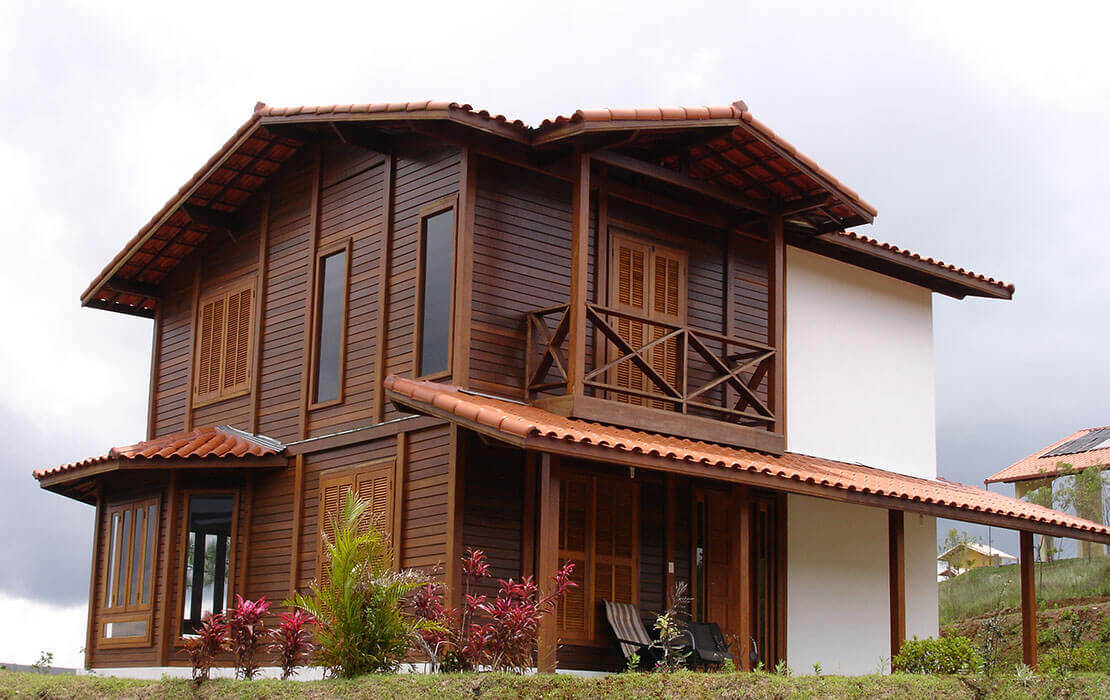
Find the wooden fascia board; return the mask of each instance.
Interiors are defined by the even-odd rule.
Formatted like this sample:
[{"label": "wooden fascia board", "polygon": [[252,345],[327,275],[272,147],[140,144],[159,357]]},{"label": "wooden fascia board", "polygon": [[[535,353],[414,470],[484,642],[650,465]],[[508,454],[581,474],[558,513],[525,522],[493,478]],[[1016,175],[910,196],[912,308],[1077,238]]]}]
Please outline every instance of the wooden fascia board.
[{"label": "wooden fascia board", "polygon": [[224,469],[283,468],[288,466],[289,459],[285,454],[261,457],[219,457],[172,459],[160,458],[116,459],[46,476],[38,480],[40,487],[46,489],[95,476],[116,471],[174,469]]},{"label": "wooden fascia board", "polygon": [[938,286],[933,286],[932,290],[954,297],[973,296],[1008,300],[1012,299],[1012,293],[1009,289],[953,271],[925,261],[913,259],[901,254],[862,241],[826,234],[812,238],[820,254],[822,246],[849,251],[914,273],[939,282]]},{"label": "wooden fascia board", "polygon": [[860,205],[838,185],[829,180],[799,159],[793,154],[765,135],[758,129],[752,127],[742,120],[738,125],[738,129],[757,140],[764,146],[810,177],[828,192],[832,193],[843,204],[851,209],[867,223],[872,223],[875,215]]},{"label": "wooden fascia board", "polygon": [[718,200],[734,206],[764,214],[772,214],[772,207],[766,202],[761,202],[728,190],[724,188],[706,181],[696,179],[684,174],[613,151],[602,150],[593,152],[589,155],[590,159],[607,165],[632,172]]},{"label": "wooden fascia board", "polygon": [[1110,544],[1110,536],[1056,525],[904,499],[830,487],[740,469],[722,468],[593,445],[533,435],[524,437],[508,433],[392,391],[386,391],[391,400],[412,410],[442,418],[511,446],[574,458],[598,461],[624,466],[638,467],[688,476],[749,485],[770,490],[886,509],[892,509],[1017,530],[1023,530],[1043,535],[1081,539]]},{"label": "wooden fascia board", "polygon": [[152,309],[145,309],[141,307],[134,307],[124,304],[116,302],[108,302],[95,299],[83,304],[85,307],[105,310],[150,319],[154,319],[156,315],[156,311]]},{"label": "wooden fascia board", "polygon": [[380,423],[333,434],[307,438],[307,439],[287,444],[285,454],[292,456],[307,454],[354,445],[394,436],[399,433],[417,431],[445,424],[443,419],[424,415],[410,415]]},{"label": "wooden fascia board", "polygon": [[185,191],[179,194],[156,222],[149,226],[143,234],[107,269],[102,271],[81,299],[82,305],[91,306],[89,302],[96,297],[111,278],[113,278],[132,256],[138,250],[176,213],[180,206],[191,198],[197,190],[206,184],[210,176],[238,151],[241,146],[254,136],[261,123],[257,119],[219,158],[208,167],[204,175]]},{"label": "wooden fascia board", "polygon": [[449,121],[462,124],[473,129],[525,144],[531,143],[527,133],[514,127],[458,110],[449,109],[414,111],[333,113],[315,114],[301,114],[263,117],[260,122],[263,126],[279,124],[315,124],[332,122],[347,123],[367,122],[398,123],[428,121]]}]

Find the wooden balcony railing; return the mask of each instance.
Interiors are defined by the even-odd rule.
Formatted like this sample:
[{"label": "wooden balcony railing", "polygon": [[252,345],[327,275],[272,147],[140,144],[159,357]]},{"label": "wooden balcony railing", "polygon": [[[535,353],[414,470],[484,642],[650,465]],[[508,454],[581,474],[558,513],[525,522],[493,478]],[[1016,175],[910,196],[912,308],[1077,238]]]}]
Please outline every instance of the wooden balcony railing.
[{"label": "wooden balcony railing", "polygon": [[[771,428],[776,418],[762,396],[768,395],[770,371],[775,360],[775,349],[769,346],[690,327],[671,324],[595,304],[586,304],[587,336],[591,339],[583,385],[592,396],[656,407],[685,414],[701,415],[741,425]],[[529,398],[566,392],[569,319],[569,303],[528,312],[525,381]],[[627,339],[630,324],[639,324],[643,341],[635,346]],[[651,354],[665,350],[674,361],[665,369]],[[633,368],[643,380],[635,382],[641,386],[626,386],[616,378],[633,376]],[[624,321],[625,335],[617,329]]]}]

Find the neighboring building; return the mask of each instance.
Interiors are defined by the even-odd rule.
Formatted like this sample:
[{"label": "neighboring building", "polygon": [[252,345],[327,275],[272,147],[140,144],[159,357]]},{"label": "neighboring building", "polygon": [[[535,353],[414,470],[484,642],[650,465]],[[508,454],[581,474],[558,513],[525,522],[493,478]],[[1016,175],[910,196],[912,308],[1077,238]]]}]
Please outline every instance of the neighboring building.
[{"label": "neighboring building", "polygon": [[[1014,483],[1017,498],[1025,498],[1029,492],[1042,487],[1053,490],[1055,480],[1095,466],[1103,471],[1110,469],[1110,427],[1102,426],[1082,429],[1024,458],[986,479],[984,483]],[[1092,494],[1088,502],[1079,504],[1076,510],[1085,518],[1105,525],[1104,494]],[[1078,556],[1085,557],[1106,555],[1106,545],[1085,540],[1078,540]],[[1040,545],[1042,561],[1051,558],[1049,553],[1055,546],[1052,537],[1043,537]]]},{"label": "neighboring building", "polygon": [[946,565],[940,574],[945,578],[952,578],[973,569],[988,566],[996,567],[1015,563],[1019,560],[1014,556],[995,548],[975,542],[964,542],[949,549],[937,557],[938,562],[942,562]]},{"label": "neighboring building", "polygon": [[746,107],[581,111],[532,127],[457,104],[422,102],[281,109],[262,106],[116,256],[82,296],[83,305],[155,319],[147,440],[89,460],[35,472],[42,487],[97,507],[86,663],[98,670],[182,666],[181,642],[208,609],[221,609],[235,594],[281,601],[317,576],[322,525],[349,488],[363,494],[392,535],[397,567],[443,566],[457,601],[464,548],[484,548],[498,577],[549,576],[563,562],[574,561],[578,585],[541,632],[539,669],[617,669],[623,666],[600,612],[604,598],[634,603],[645,616],[664,608],[675,581],[690,583],[694,616],[718,622],[733,639],[738,667],[747,667],[753,639],[765,664],[870,674],[907,637],[937,634],[936,516],[1037,533],[1110,541],[1108,528],[936,477],[931,295],[1010,299],[1011,286],[844,230],[873,220],[875,208],[753,117]]}]

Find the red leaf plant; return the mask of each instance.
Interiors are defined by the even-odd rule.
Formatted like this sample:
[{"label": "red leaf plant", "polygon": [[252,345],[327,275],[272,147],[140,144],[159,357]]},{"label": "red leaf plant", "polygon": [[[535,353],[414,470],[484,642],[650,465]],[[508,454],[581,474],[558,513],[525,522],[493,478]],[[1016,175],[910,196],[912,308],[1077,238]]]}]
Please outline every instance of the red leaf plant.
[{"label": "red leaf plant", "polygon": [[215,657],[224,646],[227,640],[227,624],[222,614],[206,613],[196,631],[196,635],[186,639],[184,645],[184,651],[188,656],[192,665],[192,679],[197,683],[208,680]]},{"label": "red leaf plant", "polygon": [[459,671],[486,668],[491,670],[524,673],[531,667],[541,620],[546,615],[554,614],[557,603],[575,583],[571,579],[574,566],[570,562],[553,575],[551,590],[547,595],[541,595],[533,578],[529,575],[520,581],[499,579],[499,592],[491,602],[485,595],[470,594],[471,586],[483,579],[491,578],[489,565],[483,551],[468,549],[462,565],[464,580],[464,602],[461,610],[449,608],[443,602],[445,586],[437,584],[428,584],[417,591],[411,599],[412,614],[433,623],[434,628],[420,632],[420,640],[435,671]]},{"label": "red leaf plant", "polygon": [[255,657],[265,633],[265,625],[263,618],[271,606],[264,596],[255,601],[243,598],[237,594],[235,607],[227,613],[227,642],[234,657],[236,676],[251,681],[260,669]]},{"label": "red leaf plant", "polygon": [[280,626],[270,631],[271,644],[268,649],[275,655],[282,670],[282,679],[285,680],[297,674],[297,667],[305,664],[313,649],[312,638],[307,626],[315,622],[315,618],[306,611],[298,609],[293,612],[282,614]]}]

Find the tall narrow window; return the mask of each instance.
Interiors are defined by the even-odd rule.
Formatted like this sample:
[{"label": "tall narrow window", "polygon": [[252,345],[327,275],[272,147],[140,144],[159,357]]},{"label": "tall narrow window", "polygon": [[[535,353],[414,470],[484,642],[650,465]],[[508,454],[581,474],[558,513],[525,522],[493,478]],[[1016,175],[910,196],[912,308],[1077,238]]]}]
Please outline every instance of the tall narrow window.
[{"label": "tall narrow window", "polygon": [[451,318],[451,300],[453,279],[455,214],[452,208],[427,217],[422,220],[420,260],[420,302],[418,312],[416,376],[436,375],[447,371],[450,354]]},{"label": "tall narrow window", "polygon": [[193,634],[200,624],[205,613],[224,611],[228,597],[233,537],[233,515],[235,499],[232,495],[198,495],[189,497],[187,539],[186,543],[182,634]]},{"label": "tall narrow window", "polygon": [[342,394],[341,390],[345,320],[348,250],[344,248],[322,256],[318,260],[318,281],[316,306],[317,320],[315,347],[314,403],[323,403],[340,400]]},{"label": "tall narrow window", "polygon": [[108,534],[104,577],[102,643],[109,646],[144,644],[148,638],[151,604],[151,575],[157,556],[158,510],[157,498],[151,498],[108,507],[106,529]]},{"label": "tall narrow window", "polygon": [[194,403],[205,403],[244,393],[250,389],[250,359],[254,290],[253,281],[202,297],[198,307],[195,358]]}]

